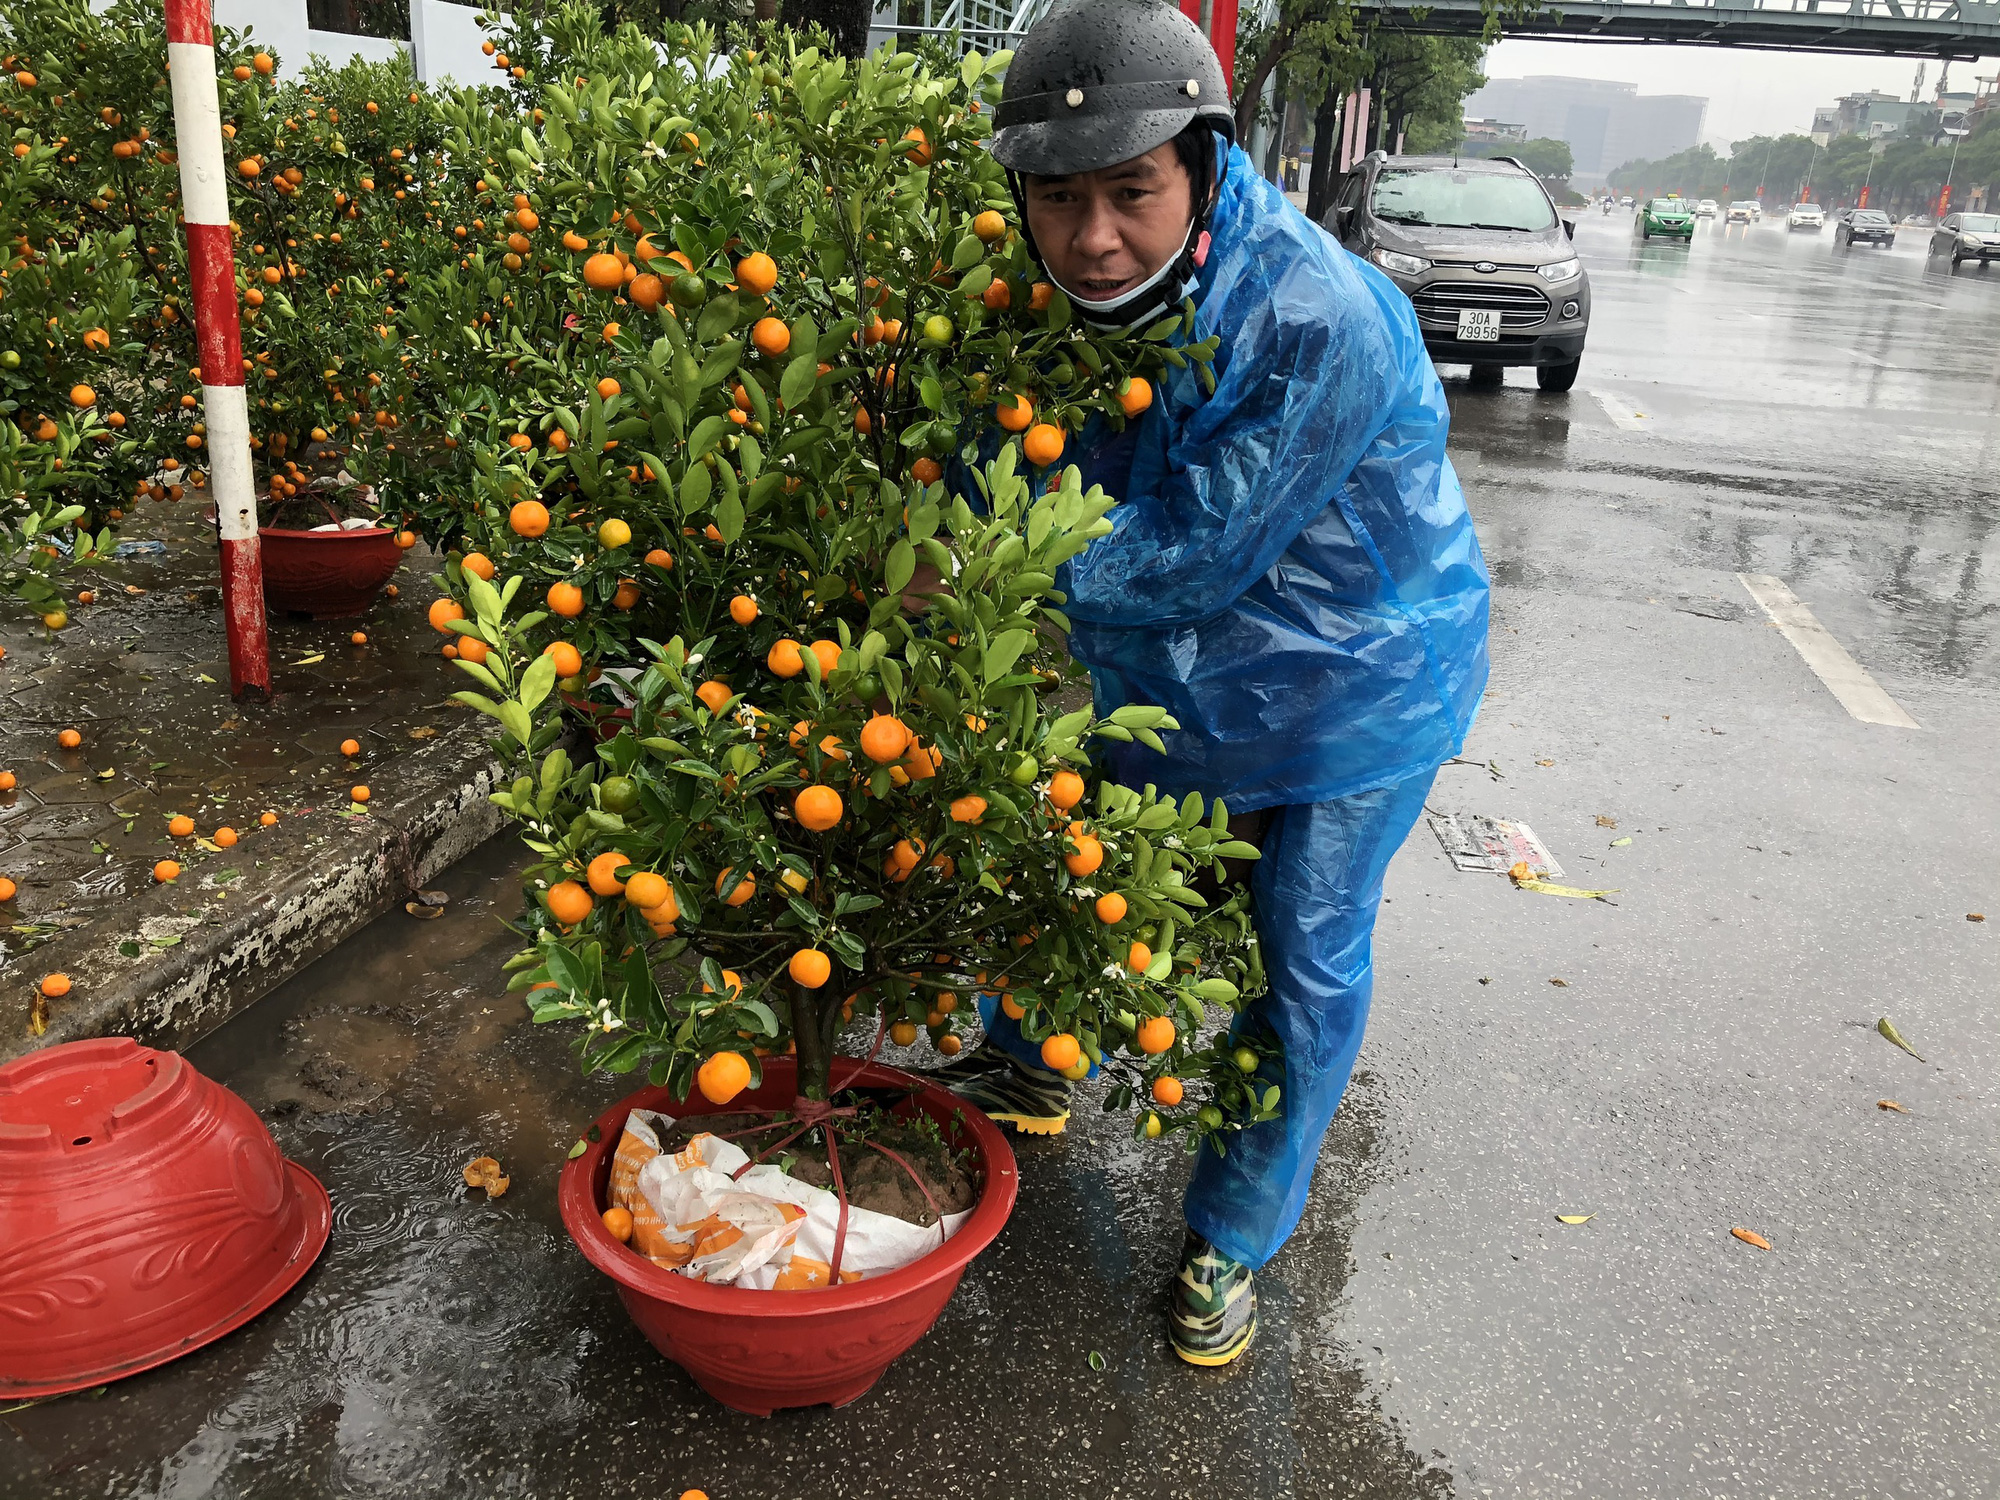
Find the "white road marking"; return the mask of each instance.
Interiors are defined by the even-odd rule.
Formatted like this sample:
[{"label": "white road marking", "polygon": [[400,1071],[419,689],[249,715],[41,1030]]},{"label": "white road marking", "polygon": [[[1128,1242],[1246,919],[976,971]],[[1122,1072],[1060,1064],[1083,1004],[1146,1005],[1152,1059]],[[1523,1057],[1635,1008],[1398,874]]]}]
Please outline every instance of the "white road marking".
[{"label": "white road marking", "polygon": [[1617,427],[1628,432],[1646,430],[1650,424],[1650,418],[1635,409],[1618,397],[1606,391],[1598,390],[1591,393]]},{"label": "white road marking", "polygon": [[1922,727],[1885,692],[1780,579],[1770,575],[1737,574],[1738,579],[1808,665],[1851,716],[1862,722],[1912,730]]},{"label": "white road marking", "polygon": [[1888,362],[1859,349],[1855,349],[1850,351],[1855,357],[1879,368],[1888,369],[1896,368]]}]

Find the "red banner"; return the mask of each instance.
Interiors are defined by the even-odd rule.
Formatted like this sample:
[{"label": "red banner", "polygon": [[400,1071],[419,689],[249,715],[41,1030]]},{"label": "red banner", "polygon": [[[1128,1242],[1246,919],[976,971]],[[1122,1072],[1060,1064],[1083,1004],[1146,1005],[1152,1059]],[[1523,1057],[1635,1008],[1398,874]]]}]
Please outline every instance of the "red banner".
[{"label": "red banner", "polygon": [[1860,192],[1856,207],[1859,208],[1867,208],[1870,194],[1870,185],[1864,185]]},{"label": "red banner", "polygon": [[1233,92],[1234,82],[1233,76],[1239,0],[1181,0],[1179,8],[1207,34],[1222,65],[1223,72]]},{"label": "red banner", "polygon": [[1952,189],[1948,183],[1942,189],[1938,201],[1935,216],[1941,220],[1949,211]]}]

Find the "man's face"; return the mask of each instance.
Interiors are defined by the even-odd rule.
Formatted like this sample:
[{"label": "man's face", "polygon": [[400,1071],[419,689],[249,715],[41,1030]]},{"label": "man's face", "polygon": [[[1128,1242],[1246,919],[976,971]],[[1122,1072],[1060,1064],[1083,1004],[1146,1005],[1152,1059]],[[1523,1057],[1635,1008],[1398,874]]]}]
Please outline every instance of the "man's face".
[{"label": "man's face", "polygon": [[1170,141],[1135,159],[1070,177],[1026,177],[1026,220],[1047,269],[1065,289],[1093,301],[1111,301],[1133,289],[1165,266],[1184,245],[1192,213],[1191,182]]}]

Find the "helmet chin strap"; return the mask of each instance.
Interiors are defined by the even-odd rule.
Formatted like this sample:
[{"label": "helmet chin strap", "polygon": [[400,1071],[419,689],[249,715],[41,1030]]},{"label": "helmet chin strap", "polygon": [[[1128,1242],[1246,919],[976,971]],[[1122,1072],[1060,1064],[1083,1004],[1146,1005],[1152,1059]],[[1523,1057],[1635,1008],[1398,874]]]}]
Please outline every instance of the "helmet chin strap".
[{"label": "helmet chin strap", "polygon": [[1208,236],[1200,214],[1192,218],[1183,245],[1178,253],[1133,289],[1109,300],[1094,299],[1063,285],[1052,270],[1047,272],[1088,322],[1109,329],[1126,328],[1180,303],[1195,289],[1198,270],[1206,258]]}]

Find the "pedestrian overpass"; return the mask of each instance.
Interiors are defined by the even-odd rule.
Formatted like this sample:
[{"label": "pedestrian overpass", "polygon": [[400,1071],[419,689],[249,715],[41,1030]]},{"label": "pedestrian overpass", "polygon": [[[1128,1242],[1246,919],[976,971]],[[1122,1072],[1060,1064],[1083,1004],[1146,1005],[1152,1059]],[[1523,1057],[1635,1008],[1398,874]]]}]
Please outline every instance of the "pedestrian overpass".
[{"label": "pedestrian overpass", "polygon": [[[1690,0],[1569,0],[1538,8],[1500,1],[1500,29],[1504,35],[1575,41],[1684,44],[1963,59],[2000,55],[2000,0]],[[1480,0],[1356,0],[1360,13],[1390,29],[1428,34],[1481,35],[1488,15]]]},{"label": "pedestrian overpass", "polygon": [[[1666,43],[1959,59],[2000,55],[2000,0],[1699,0],[1571,0],[1540,6],[1513,0],[1498,0],[1499,31],[1504,35],[1580,41]],[[1053,0],[879,0],[870,45],[896,34],[960,34],[964,45],[986,51],[1008,48],[1055,4]],[[1354,0],[1361,18],[1401,32],[1475,36],[1483,34],[1489,12],[1483,0]],[[1226,63],[1233,57],[1237,0],[1184,0],[1182,6],[1210,33]]]}]

